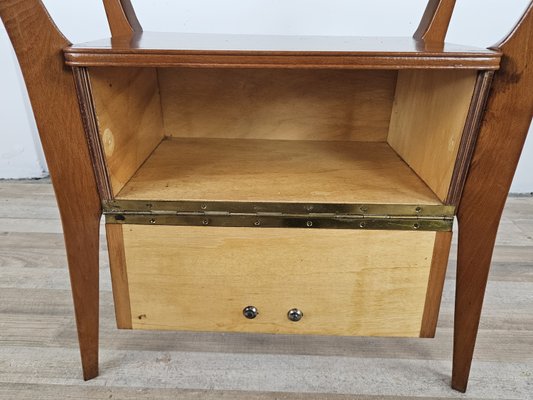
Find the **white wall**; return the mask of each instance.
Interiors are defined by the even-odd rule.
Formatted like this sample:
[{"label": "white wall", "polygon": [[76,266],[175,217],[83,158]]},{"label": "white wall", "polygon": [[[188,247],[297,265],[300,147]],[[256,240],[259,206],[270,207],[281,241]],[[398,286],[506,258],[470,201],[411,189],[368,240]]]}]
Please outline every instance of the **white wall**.
[{"label": "white wall", "polygon": [[[393,36],[409,36],[415,30],[427,0],[398,1],[394,0],[182,0],[178,1],[162,0],[134,0],[134,4],[144,30],[194,32],[277,34],[342,35]],[[43,165],[39,143],[35,144],[36,133],[35,124],[29,112],[28,100],[12,50],[2,26],[0,30],[0,119],[0,178],[40,177],[43,173]],[[525,9],[530,0],[459,0],[446,41],[483,47],[494,44],[507,33]],[[47,7],[63,33],[73,42],[81,42],[109,36],[101,0],[72,0],[67,2],[60,0],[44,0]],[[533,134],[527,142],[512,188],[513,192],[533,192]]]},{"label": "white wall", "polygon": [[2,24],[0,24],[0,147],[0,178],[11,178],[40,177],[45,175],[44,170],[45,164],[38,140],[35,122],[31,113],[31,109],[13,50],[7,39],[7,34]]}]

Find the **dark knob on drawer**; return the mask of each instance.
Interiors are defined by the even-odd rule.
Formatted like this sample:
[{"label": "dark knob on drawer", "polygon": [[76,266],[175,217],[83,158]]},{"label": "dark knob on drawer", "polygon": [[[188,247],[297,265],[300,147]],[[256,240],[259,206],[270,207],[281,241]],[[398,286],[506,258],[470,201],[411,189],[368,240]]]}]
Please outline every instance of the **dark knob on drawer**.
[{"label": "dark knob on drawer", "polygon": [[303,317],[303,312],[300,310],[296,308],[292,308],[294,309],[289,310],[287,315],[289,320],[296,322],[300,321]]},{"label": "dark knob on drawer", "polygon": [[252,306],[248,306],[243,309],[243,315],[248,319],[253,319],[258,315],[258,311],[256,307]]}]

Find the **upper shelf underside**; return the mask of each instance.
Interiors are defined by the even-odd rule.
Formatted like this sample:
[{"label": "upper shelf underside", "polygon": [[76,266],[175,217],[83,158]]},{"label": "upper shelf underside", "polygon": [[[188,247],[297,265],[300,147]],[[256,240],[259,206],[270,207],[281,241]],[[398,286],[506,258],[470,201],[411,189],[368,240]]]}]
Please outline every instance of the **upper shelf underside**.
[{"label": "upper shelf underside", "polygon": [[499,68],[501,54],[490,50],[446,44],[427,43],[409,38],[377,37],[303,36],[278,36],[164,33],[142,32],[131,37],[110,38],[71,46],[65,49],[66,64],[73,66],[159,66],[163,67],[182,66],[205,67],[213,66],[224,67],[280,67],[379,69],[445,68],[491,70]]}]

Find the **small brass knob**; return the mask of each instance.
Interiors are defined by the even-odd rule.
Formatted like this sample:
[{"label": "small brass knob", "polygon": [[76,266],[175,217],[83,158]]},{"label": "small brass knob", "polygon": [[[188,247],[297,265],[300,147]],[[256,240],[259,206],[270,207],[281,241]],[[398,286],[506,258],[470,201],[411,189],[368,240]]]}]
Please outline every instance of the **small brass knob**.
[{"label": "small brass knob", "polygon": [[303,312],[300,310],[296,308],[292,308],[294,309],[289,310],[287,314],[288,319],[294,322],[296,322],[300,321],[303,317]]},{"label": "small brass knob", "polygon": [[243,314],[245,318],[250,319],[254,319],[258,315],[258,311],[256,307],[252,306],[248,306],[243,309]]}]

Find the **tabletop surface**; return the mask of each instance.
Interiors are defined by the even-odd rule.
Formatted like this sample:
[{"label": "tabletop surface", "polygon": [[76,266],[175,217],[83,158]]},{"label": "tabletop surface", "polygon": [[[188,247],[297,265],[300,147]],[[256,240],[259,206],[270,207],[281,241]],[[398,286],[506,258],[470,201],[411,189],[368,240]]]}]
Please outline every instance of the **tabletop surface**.
[{"label": "tabletop surface", "polygon": [[152,59],[151,64],[161,63],[170,65],[191,62],[209,62],[205,59],[184,60],[183,56],[200,56],[225,57],[224,61],[237,62],[231,58],[240,57],[239,63],[243,63],[242,57],[271,57],[271,60],[253,60],[258,64],[274,62],[272,57],[287,58],[279,63],[289,62],[287,57],[296,57],[294,64],[309,62],[318,63],[311,58],[322,57],[321,63],[330,63],[368,66],[385,64],[403,66],[408,66],[418,62],[422,65],[429,64],[439,67],[466,67],[484,69],[498,69],[501,54],[491,50],[451,44],[427,43],[408,37],[355,37],[333,36],[289,36],[168,33],[143,32],[130,37],[107,38],[91,42],[73,45],[65,49],[66,62],[70,65],[107,65],[148,63],[148,56]]}]

